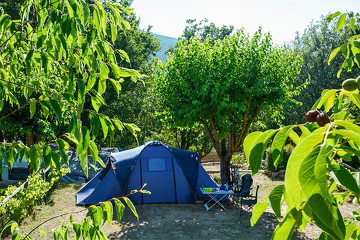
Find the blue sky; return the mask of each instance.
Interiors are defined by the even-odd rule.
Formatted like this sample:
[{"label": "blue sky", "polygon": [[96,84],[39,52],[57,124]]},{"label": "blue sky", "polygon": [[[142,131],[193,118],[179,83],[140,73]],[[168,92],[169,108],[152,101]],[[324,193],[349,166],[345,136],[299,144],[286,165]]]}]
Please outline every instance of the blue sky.
[{"label": "blue sky", "polygon": [[325,15],[330,12],[341,11],[349,11],[360,12],[360,0],[259,0],[248,1],[240,0],[141,0],[134,0],[132,7],[134,7],[137,15],[141,20],[141,28],[146,29],[148,25],[153,26],[152,32],[163,35],[177,38],[181,35],[186,25],[186,19],[191,19],[195,18],[199,20],[205,18],[219,26],[224,25],[232,25],[237,29],[244,27],[247,32],[252,33],[256,31],[260,25],[267,32],[271,32],[274,42],[281,44],[281,43],[290,41],[294,38],[296,30],[302,33],[312,20],[318,21],[321,15]]}]

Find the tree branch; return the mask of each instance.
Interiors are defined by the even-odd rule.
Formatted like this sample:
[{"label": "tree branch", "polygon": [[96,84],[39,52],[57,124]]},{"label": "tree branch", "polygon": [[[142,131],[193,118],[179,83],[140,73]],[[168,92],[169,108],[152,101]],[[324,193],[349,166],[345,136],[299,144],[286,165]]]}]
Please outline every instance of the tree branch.
[{"label": "tree branch", "polygon": [[[18,83],[12,82],[7,80],[1,79],[0,81],[12,84],[19,86],[28,88],[38,91],[42,91],[47,92],[47,90],[39,89],[31,86]],[[53,92],[48,92],[51,93]]]},{"label": "tree branch", "polygon": [[220,146],[216,146],[215,138],[214,137],[209,127],[205,122],[204,120],[200,119],[199,118],[199,122],[204,126],[206,131],[209,136],[210,139],[213,144],[215,149],[217,150],[215,151],[218,151],[218,147]]},{"label": "tree branch", "polygon": [[218,135],[216,128],[216,126],[213,116],[210,120],[212,130],[214,134],[214,145],[217,146],[218,150],[220,150],[220,143]]},{"label": "tree branch", "polygon": [[239,137],[239,144],[243,143],[243,142],[250,127],[260,112],[261,106],[259,106],[256,112],[250,122],[249,121],[245,128],[245,130],[242,136]]},{"label": "tree branch", "polygon": [[242,127],[241,132],[237,140],[234,141],[236,141],[235,146],[234,148],[237,149],[239,148],[240,142],[241,139],[245,131],[245,128],[247,124],[249,111],[250,110],[251,96],[248,97],[248,102],[246,112],[244,114],[243,123]]}]

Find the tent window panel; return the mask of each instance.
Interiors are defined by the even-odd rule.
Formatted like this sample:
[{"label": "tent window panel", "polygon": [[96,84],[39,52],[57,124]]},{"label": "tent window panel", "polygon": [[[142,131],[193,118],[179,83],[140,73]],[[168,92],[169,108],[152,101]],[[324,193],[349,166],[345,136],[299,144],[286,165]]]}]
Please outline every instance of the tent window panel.
[{"label": "tent window panel", "polygon": [[148,171],[166,171],[166,158],[149,158],[148,161]]}]

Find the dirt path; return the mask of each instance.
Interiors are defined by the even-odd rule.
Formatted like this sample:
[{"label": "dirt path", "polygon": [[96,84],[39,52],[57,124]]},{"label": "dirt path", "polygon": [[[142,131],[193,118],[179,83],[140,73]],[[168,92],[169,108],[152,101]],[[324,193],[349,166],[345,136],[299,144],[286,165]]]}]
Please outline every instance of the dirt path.
[{"label": "dirt path", "polygon": [[[158,204],[154,205],[145,205],[137,206],[138,212],[141,217],[139,223],[129,212],[121,222],[122,226],[121,229],[113,229],[113,225],[105,231],[115,231],[108,235],[110,239],[192,239],[202,239],[206,240],[211,239],[270,239],[277,223],[272,214],[266,213],[253,228],[250,225],[250,214],[246,214],[240,217],[239,210],[231,205],[226,205],[227,211],[223,211],[219,208],[206,212],[201,204],[181,204],[163,205]],[[297,233],[294,239],[312,239],[307,237],[302,233]]]},{"label": "dirt path", "polygon": [[[240,217],[238,209],[230,202],[225,204],[227,211],[217,208],[212,209],[207,213],[202,204],[157,204],[135,205],[140,218],[138,222],[130,211],[126,210],[120,226],[118,228],[116,217],[110,226],[104,226],[103,229],[110,240],[111,239],[202,239],[206,240],[213,239],[270,239],[273,232],[278,223],[269,208],[254,227],[250,227],[250,220],[251,214],[247,213]],[[75,206],[75,194],[81,185],[62,185],[53,192],[51,203],[45,205],[39,206],[35,215],[25,220],[22,224],[21,231],[28,232],[40,223],[53,216],[61,214],[65,210],[73,212],[85,209],[82,207]],[[274,186],[284,183],[281,181],[274,181],[261,174],[257,174],[254,178],[254,185],[260,184],[259,199],[261,201],[269,193]],[[313,239],[319,236],[320,231],[313,225],[309,225],[304,233],[297,232],[293,239]],[[51,229],[58,228],[63,220],[68,220],[69,216],[64,216],[50,221],[41,226],[47,233],[47,239],[52,239],[52,234]],[[87,215],[87,210],[74,215],[74,221],[78,222]],[[39,231],[35,231],[31,236],[35,239],[43,239]]]}]

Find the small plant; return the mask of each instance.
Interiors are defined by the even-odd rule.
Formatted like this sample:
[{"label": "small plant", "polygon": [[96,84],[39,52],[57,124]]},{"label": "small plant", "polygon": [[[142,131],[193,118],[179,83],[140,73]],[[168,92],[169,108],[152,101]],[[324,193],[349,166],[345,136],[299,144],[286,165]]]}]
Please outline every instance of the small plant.
[{"label": "small plant", "polygon": [[236,153],[232,156],[231,163],[234,164],[246,164],[247,162],[245,157],[243,153]]}]

